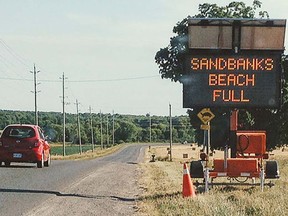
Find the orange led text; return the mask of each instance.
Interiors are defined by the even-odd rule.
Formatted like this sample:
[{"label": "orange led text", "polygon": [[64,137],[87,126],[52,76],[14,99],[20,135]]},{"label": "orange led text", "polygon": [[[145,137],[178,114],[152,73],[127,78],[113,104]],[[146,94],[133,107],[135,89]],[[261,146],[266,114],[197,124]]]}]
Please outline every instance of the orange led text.
[{"label": "orange led text", "polygon": [[236,71],[240,70],[245,71],[269,71],[273,70],[274,66],[274,62],[272,58],[232,58],[234,57],[228,58],[197,58],[195,57],[191,59],[191,69],[199,71],[204,70],[216,70],[221,71],[225,70],[232,71]]},{"label": "orange led text", "polygon": [[217,101],[230,102],[239,102],[246,103],[250,101],[248,98],[245,98],[245,94],[244,90],[237,91],[235,90],[213,90],[213,102]]},{"label": "orange led text", "polygon": [[209,86],[255,86],[255,75],[253,74],[218,74],[212,73],[214,74],[209,74]]}]

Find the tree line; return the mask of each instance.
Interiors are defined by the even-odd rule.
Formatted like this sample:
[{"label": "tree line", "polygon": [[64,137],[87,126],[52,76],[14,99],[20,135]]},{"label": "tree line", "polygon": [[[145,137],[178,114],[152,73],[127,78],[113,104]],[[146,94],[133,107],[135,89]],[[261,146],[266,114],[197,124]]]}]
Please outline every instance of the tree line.
[{"label": "tree line", "polygon": [[[107,114],[99,113],[79,113],[81,137],[81,143],[83,144],[92,142],[92,130],[94,143],[100,145],[102,140],[103,144],[111,145],[113,142],[113,127],[114,129],[114,143],[145,142],[158,142],[170,142],[170,118],[166,116],[134,115]],[[43,129],[45,134],[50,142],[63,142],[63,114],[59,112],[39,112],[38,116],[39,120],[39,126]],[[178,116],[172,118],[172,132],[173,142],[194,142],[195,140],[194,130],[190,123],[189,116]],[[20,111],[0,110],[0,128],[3,130],[6,125],[13,124],[34,124],[34,112],[30,111]],[[65,122],[65,141],[76,144],[79,143],[77,119],[77,115],[66,113]]]}]

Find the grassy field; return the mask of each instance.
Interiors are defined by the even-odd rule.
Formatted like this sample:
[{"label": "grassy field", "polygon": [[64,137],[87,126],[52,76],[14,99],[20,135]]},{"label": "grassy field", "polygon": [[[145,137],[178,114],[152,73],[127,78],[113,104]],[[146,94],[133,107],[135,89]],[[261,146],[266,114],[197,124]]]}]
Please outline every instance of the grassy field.
[{"label": "grassy field", "polygon": [[[80,152],[79,149],[79,145],[71,145],[69,144],[65,146],[65,149],[66,155],[78,154]],[[51,154],[54,155],[63,155],[63,146],[60,144],[52,144],[51,150]],[[92,146],[90,145],[82,145],[82,152],[92,151]],[[94,147],[98,149],[99,149],[99,146]]]},{"label": "grassy field", "polygon": [[61,156],[63,155],[63,148],[62,144],[50,144],[51,148],[51,153],[53,161],[54,160],[74,159],[72,160],[79,159],[90,159],[99,157],[107,155],[112,153],[118,150],[124,146],[125,145],[117,145],[107,148],[101,149],[99,145],[94,147],[94,152],[92,152],[92,148],[91,144],[89,145],[82,145],[82,154],[80,154],[79,145],[66,145],[65,148],[66,157]]},{"label": "grassy field", "polygon": [[[167,147],[152,147],[146,151],[146,162],[141,164],[141,171],[140,184],[144,192],[139,203],[139,209],[138,213],[141,215],[199,215],[221,215],[225,216],[236,215],[263,215],[267,216],[276,215],[288,215],[288,196],[287,192],[288,186],[288,152],[277,151],[271,159],[275,159],[279,162],[281,179],[273,180],[275,186],[271,188],[265,187],[262,193],[259,187],[243,186],[215,186],[206,193],[201,192],[203,188],[198,190],[195,198],[182,198],[182,189],[183,165],[179,162],[187,161],[187,159],[183,159],[183,153],[188,154],[189,160],[194,159],[198,159],[198,149],[194,147],[182,145],[177,146],[173,146],[172,150],[173,162],[167,161]],[[149,162],[152,154],[156,154],[156,162]],[[217,178],[217,179],[223,180],[223,178]]]}]

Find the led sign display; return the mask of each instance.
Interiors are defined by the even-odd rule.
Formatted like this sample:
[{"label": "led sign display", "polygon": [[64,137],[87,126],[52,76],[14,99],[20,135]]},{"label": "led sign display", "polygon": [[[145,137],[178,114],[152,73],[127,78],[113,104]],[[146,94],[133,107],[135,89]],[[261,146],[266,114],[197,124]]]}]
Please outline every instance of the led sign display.
[{"label": "led sign display", "polygon": [[280,66],[281,53],[277,52],[258,52],[253,54],[249,53],[236,54],[208,53],[202,53],[191,54],[186,57],[186,75],[182,78],[183,88],[183,102],[184,108],[203,107],[222,107],[245,108],[253,107],[266,108],[278,108],[280,104],[280,100],[281,64]]}]

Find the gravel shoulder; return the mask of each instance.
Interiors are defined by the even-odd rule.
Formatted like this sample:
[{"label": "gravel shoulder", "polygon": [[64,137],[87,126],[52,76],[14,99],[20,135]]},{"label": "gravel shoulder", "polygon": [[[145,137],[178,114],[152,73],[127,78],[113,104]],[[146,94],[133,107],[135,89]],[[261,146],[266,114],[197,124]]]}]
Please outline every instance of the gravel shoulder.
[{"label": "gravel shoulder", "polygon": [[[139,189],[137,180],[139,172],[140,172],[138,164],[143,159],[145,146],[134,147],[134,152],[131,152],[130,146],[110,157],[105,157],[101,159],[97,159],[98,164],[102,164],[87,175],[76,181],[72,184],[67,186],[63,191],[57,193],[52,197],[44,202],[41,207],[37,207],[28,212],[26,215],[32,216],[40,215],[44,216],[49,215],[59,216],[68,215],[134,215],[137,211],[137,204],[136,199],[141,194],[141,190]],[[129,158],[127,154],[133,154]]]}]

